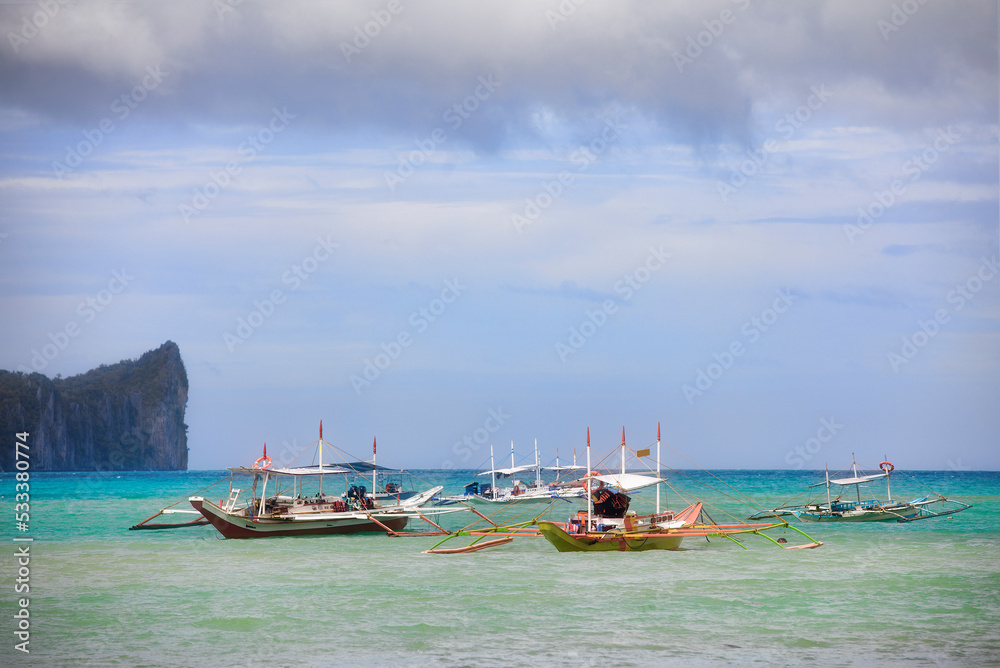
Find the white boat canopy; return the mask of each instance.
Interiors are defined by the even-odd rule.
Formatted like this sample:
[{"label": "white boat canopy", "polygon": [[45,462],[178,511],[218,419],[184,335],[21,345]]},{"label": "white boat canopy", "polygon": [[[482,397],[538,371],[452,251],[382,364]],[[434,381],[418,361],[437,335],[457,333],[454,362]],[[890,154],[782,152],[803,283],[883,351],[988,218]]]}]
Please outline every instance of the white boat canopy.
[{"label": "white boat canopy", "polygon": [[556,471],[581,470],[585,470],[587,468],[583,465],[561,465],[559,466],[550,466],[542,467],[543,470]]},{"label": "white boat canopy", "polygon": [[842,485],[858,484],[886,477],[887,473],[882,473],[878,474],[866,475],[851,478],[831,479],[830,482],[835,484]]},{"label": "white boat canopy", "polygon": [[652,476],[628,473],[619,473],[617,474],[605,474],[593,476],[585,476],[583,480],[595,480],[617,488],[624,492],[633,491],[664,482],[663,478]]},{"label": "white boat canopy", "polygon": [[[830,483],[840,485],[845,485],[860,484],[874,480],[880,479],[886,477],[888,473],[880,473],[878,474],[867,475],[848,478],[834,479],[829,480]],[[810,485],[810,487],[818,487],[826,484],[826,481]]]},{"label": "white boat canopy", "polygon": [[477,473],[476,475],[490,475],[494,473],[504,475],[514,475],[514,474],[534,469],[536,467],[532,466],[520,466],[505,468],[501,468]]},{"label": "white boat canopy", "polygon": [[353,471],[335,466],[325,466],[321,468],[317,466],[312,466],[308,467],[286,468],[272,468],[264,469],[248,467],[230,467],[229,470],[233,472],[253,475],[266,473],[271,474],[295,476],[335,475],[340,474],[354,473]]}]

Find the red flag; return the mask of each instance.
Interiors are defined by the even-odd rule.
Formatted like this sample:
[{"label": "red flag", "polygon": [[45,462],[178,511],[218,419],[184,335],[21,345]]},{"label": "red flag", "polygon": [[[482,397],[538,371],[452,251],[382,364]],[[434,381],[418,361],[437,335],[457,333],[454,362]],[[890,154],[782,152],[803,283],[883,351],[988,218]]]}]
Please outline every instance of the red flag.
[{"label": "red flag", "polygon": [[319,437],[321,441],[323,437],[322,419],[320,420],[319,429]]},{"label": "red flag", "polygon": [[587,446],[589,449],[590,445],[590,440],[589,427],[587,427]]},{"label": "red flag", "polygon": [[376,440],[373,436],[373,455],[377,454],[376,453]]},{"label": "red flag", "polygon": [[263,446],[263,456],[265,457],[267,456],[266,451],[266,441]]}]

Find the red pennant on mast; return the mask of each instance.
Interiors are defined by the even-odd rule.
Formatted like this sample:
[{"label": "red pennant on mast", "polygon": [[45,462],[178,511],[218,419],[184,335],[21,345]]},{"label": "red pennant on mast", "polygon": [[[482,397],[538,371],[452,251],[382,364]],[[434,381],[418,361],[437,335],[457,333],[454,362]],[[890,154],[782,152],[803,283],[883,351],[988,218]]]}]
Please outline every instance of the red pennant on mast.
[{"label": "red pennant on mast", "polygon": [[623,425],[622,436],[622,444],[624,447],[625,443],[625,428]]},{"label": "red pennant on mast", "polygon": [[266,441],[263,446],[263,456],[266,457],[267,457],[266,448]]},{"label": "red pennant on mast", "polygon": [[660,424],[658,421],[657,434],[657,441],[659,441],[661,440],[660,429]]},{"label": "red pennant on mast", "polygon": [[376,439],[377,438],[373,437],[373,455],[377,454],[376,453],[377,447]]},{"label": "red pennant on mast", "polygon": [[590,445],[590,440],[589,427],[587,427],[587,446],[589,449]]},{"label": "red pennant on mast", "polygon": [[323,431],[322,420],[321,418],[319,425],[319,437],[321,441],[323,438]]}]

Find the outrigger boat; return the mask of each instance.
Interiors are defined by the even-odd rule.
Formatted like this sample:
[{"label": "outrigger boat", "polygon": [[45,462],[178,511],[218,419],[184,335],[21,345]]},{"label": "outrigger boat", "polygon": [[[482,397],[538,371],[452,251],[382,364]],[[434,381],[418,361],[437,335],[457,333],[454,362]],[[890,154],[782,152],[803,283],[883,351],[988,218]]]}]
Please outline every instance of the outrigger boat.
[{"label": "outrigger boat", "polygon": [[[388,470],[372,462],[353,462],[346,464],[324,463],[323,446],[336,447],[323,439],[320,422],[320,439],[313,444],[318,454],[318,464],[294,467],[274,467],[264,445],[264,453],[252,466],[230,468],[228,497],[215,503],[199,495],[189,497],[188,501],[204,521],[170,525],[150,523],[158,516],[174,510],[169,507],[131,529],[172,528],[210,523],[226,538],[244,538],[373,532],[384,532],[390,535],[430,535],[447,533],[429,518],[434,516],[467,511],[466,507],[443,509],[427,509],[423,507],[443,488],[439,486],[403,498],[403,491],[370,494],[355,476],[370,472],[373,489],[378,489],[378,473]],[[419,519],[433,526],[436,531],[400,533],[412,519]],[[330,492],[331,478],[344,484],[345,492]],[[251,483],[249,492],[239,485],[245,480]]]},{"label": "outrigger boat", "polygon": [[[605,475],[593,470],[584,478],[589,506],[564,522],[535,519],[514,525],[500,526],[477,511],[473,510],[493,526],[477,528],[473,525],[453,533],[426,552],[440,554],[462,553],[504,544],[514,537],[542,536],[560,552],[678,550],[685,538],[723,537],[745,547],[734,536],[742,534],[760,535],[783,549],[807,549],[823,545],[780,518],[761,523],[736,522],[731,524],[717,524],[707,514],[704,502],[695,502],[678,512],[669,511],[661,505],[660,486],[667,481],[660,476],[660,431],[658,426],[655,476],[626,472],[626,450],[624,428],[622,435],[620,472]],[[655,511],[647,515],[639,515],[629,510],[630,500],[629,493],[656,485]],[[807,538],[810,543],[788,546],[785,537],[775,540],[764,532],[777,529],[790,529]],[[439,548],[445,541],[457,536],[474,536],[472,544],[462,548]],[[587,469],[591,466],[589,428],[587,434]],[[636,457],[650,456],[647,448],[635,452]],[[480,542],[484,537],[494,537],[491,541]]]},{"label": "outrigger boat", "polygon": [[[436,505],[446,505],[468,502],[483,504],[498,504],[532,502],[549,502],[555,500],[583,499],[587,495],[582,482],[568,483],[559,481],[559,471],[574,470],[583,467],[571,466],[559,467],[557,459],[556,467],[544,467],[558,472],[556,481],[549,483],[542,482],[537,440],[535,444],[533,465],[515,465],[515,455],[513,441],[511,445],[511,466],[499,468],[495,466],[493,447],[490,447],[490,469],[476,474],[478,476],[491,475],[490,485],[474,481],[466,485],[462,495],[442,497]],[[504,488],[497,486],[497,478],[512,477],[533,470],[535,474],[534,484],[527,484],[515,478],[511,486]]]},{"label": "outrigger boat", "polygon": [[[769,511],[760,511],[749,519],[789,515],[803,521],[816,522],[885,522],[889,521],[906,522],[952,515],[973,506],[937,494],[919,497],[907,502],[892,499],[890,477],[896,467],[889,461],[884,459],[880,464],[880,474],[867,474],[859,471],[852,454],[851,476],[842,478],[830,478],[829,470],[825,470],[825,480],[810,486],[810,488],[825,486],[827,503],[816,501],[798,505],[784,505]],[[880,500],[868,490],[868,483],[882,479],[886,482],[886,500]],[[833,497],[831,490],[831,484],[841,488],[854,487],[854,500],[845,500],[843,490]],[[953,504],[944,510],[935,511],[930,507],[939,504]],[[862,486],[866,489],[865,499],[860,493]]]}]

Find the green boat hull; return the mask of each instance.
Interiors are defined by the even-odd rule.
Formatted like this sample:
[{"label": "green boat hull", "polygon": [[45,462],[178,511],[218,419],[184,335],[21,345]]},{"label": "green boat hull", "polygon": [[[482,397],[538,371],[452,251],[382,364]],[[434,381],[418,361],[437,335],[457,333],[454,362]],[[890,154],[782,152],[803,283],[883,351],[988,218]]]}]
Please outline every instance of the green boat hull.
[{"label": "green boat hull", "polygon": [[543,521],[538,523],[539,532],[560,552],[619,551],[673,550],[679,549],[683,536],[673,534],[625,533],[621,532],[593,533],[582,535],[568,533],[560,524]]}]

